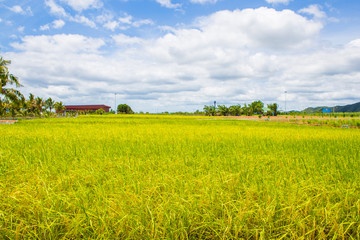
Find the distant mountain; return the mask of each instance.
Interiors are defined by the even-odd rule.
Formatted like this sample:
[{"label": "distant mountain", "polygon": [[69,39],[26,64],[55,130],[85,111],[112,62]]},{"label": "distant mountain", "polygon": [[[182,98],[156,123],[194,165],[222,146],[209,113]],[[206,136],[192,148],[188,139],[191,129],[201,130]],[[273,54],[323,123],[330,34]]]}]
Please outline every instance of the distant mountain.
[{"label": "distant mountain", "polygon": [[310,107],[303,110],[307,113],[311,113],[322,112],[323,109],[325,108],[329,108],[333,110],[334,108],[335,112],[360,112],[360,102],[357,103],[343,106],[328,107],[328,106],[315,107],[315,108]]}]

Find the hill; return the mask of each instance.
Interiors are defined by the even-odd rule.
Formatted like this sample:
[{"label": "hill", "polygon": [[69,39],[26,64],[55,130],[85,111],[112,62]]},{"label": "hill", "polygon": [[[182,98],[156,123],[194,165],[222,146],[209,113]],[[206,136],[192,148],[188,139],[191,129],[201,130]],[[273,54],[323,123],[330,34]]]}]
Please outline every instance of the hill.
[{"label": "hill", "polygon": [[322,112],[323,107],[324,108],[328,108],[335,109],[335,112],[360,112],[360,102],[357,103],[343,106],[337,106],[333,107],[323,106],[313,108],[311,107],[305,109],[303,110],[307,113],[311,113]]}]

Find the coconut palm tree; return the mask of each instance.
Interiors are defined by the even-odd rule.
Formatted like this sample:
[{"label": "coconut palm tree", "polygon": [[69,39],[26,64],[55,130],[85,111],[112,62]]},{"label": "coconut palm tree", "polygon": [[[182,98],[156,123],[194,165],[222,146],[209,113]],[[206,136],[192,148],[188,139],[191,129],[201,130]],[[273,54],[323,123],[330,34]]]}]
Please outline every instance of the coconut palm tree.
[{"label": "coconut palm tree", "polygon": [[45,103],[43,99],[39,97],[38,97],[35,99],[36,109],[37,114],[41,115],[43,111],[43,106],[44,108]]},{"label": "coconut palm tree", "polygon": [[45,102],[45,108],[48,109],[49,109],[50,113],[54,107],[55,101],[50,98],[48,98]]},{"label": "coconut palm tree", "polygon": [[227,116],[229,113],[229,108],[224,105],[218,105],[218,109],[217,112],[222,116]]},{"label": "coconut palm tree", "polygon": [[63,112],[65,109],[65,107],[61,101],[59,102],[55,102],[54,107],[54,108],[58,114]]},{"label": "coconut palm tree", "polygon": [[12,62],[11,61],[5,60],[1,57],[0,58],[0,99],[1,101],[1,96],[4,96],[4,98],[8,98],[12,101],[16,101],[18,98],[22,97],[22,94],[17,90],[12,88],[8,88],[7,85],[11,85],[15,84],[16,87],[20,87],[23,86],[19,83],[18,78],[13,75],[9,73],[7,65],[8,65]]},{"label": "coconut palm tree", "polygon": [[26,102],[26,106],[27,112],[31,114],[31,115],[35,114],[36,110],[36,104],[35,97],[31,92],[29,95],[29,98]]}]

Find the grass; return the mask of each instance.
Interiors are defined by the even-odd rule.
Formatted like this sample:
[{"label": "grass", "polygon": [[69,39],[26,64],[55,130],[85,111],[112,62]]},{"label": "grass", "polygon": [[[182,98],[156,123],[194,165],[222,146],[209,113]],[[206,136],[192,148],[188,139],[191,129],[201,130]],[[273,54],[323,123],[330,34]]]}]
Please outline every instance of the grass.
[{"label": "grass", "polygon": [[134,115],[130,116],[118,116],[25,120],[13,125],[0,125],[0,238],[15,239],[19,238],[64,239],[86,238],[105,239],[111,238],[124,239],[289,239],[334,238],[339,239],[360,238],[360,131],[355,129],[303,126],[282,123],[227,120],[209,121],[201,117],[193,117]]}]

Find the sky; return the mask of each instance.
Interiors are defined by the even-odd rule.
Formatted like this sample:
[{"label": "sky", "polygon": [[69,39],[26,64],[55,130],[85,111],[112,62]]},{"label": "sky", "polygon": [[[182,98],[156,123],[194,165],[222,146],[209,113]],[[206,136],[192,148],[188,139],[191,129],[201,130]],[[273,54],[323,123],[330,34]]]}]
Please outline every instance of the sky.
[{"label": "sky", "polygon": [[32,93],[45,99],[49,97],[66,105],[79,104],[106,104],[114,108],[115,104],[126,103],[136,112],[168,112],[202,110],[204,105],[218,104],[226,106],[249,103],[260,100],[267,104],[277,102],[281,110],[299,110],[312,106],[332,106],[350,104],[360,101],[360,0],[352,0],[170,0],[0,0],[0,56],[11,61],[10,72],[18,77],[23,86],[20,90],[26,96]]}]

